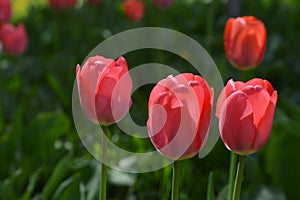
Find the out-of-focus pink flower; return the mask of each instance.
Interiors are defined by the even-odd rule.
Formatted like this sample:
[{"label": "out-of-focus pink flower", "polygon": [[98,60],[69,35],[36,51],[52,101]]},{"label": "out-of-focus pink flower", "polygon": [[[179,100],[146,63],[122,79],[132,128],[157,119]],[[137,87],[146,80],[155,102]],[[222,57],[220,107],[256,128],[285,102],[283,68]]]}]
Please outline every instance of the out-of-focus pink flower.
[{"label": "out-of-focus pink flower", "polygon": [[49,1],[51,8],[56,9],[72,8],[75,7],[75,6],[77,2],[77,0],[49,0]]},{"label": "out-of-focus pink flower", "polygon": [[128,72],[127,62],[122,56],[116,61],[99,56],[98,56],[88,58],[81,70],[79,65],[77,65],[76,72],[77,81],[81,107],[83,112],[88,119],[96,124],[107,125],[113,124],[123,118],[128,111],[131,105],[131,98],[132,82]]},{"label": "out-of-focus pink flower", "polygon": [[268,140],[272,126],[276,103],[277,101],[277,93],[273,88],[271,84],[266,80],[256,78],[244,83],[239,81],[235,82],[230,79],[218,98],[217,104],[216,115],[219,120],[219,128],[222,140],[228,149],[240,155],[247,155],[261,150]]},{"label": "out-of-focus pink flower", "polygon": [[174,77],[170,76],[163,80],[159,81],[150,94],[148,106],[149,116],[147,123],[148,131],[151,141],[155,147],[160,153],[168,158],[175,160],[180,160],[190,158],[196,155],[206,142],[207,137],[210,124],[213,98],[213,91],[202,77],[188,73],[180,74]]},{"label": "out-of-focus pink flower", "polygon": [[172,6],[173,0],[153,0],[154,5],[158,7],[159,8],[167,8]]},{"label": "out-of-focus pink flower", "polygon": [[144,14],[144,3],[140,0],[125,0],[123,3],[123,9],[128,19],[135,21],[137,21],[143,18]]},{"label": "out-of-focus pink flower", "polygon": [[25,50],[27,46],[28,39],[27,37],[27,33],[24,24],[19,24],[16,28],[11,24],[10,24],[7,23],[0,26],[0,40],[1,40],[4,52],[5,52],[10,55],[18,55],[22,54]]},{"label": "out-of-focus pink flower", "polygon": [[243,16],[245,17],[231,18],[226,23],[224,34],[224,38],[225,52],[228,59],[232,65],[240,69],[250,69],[255,67],[262,61],[266,46],[267,34],[265,26],[263,22],[252,16]]},{"label": "out-of-focus pink flower", "polygon": [[10,0],[0,0],[0,23],[2,22],[6,22],[10,20],[12,11],[11,7],[11,3]]}]

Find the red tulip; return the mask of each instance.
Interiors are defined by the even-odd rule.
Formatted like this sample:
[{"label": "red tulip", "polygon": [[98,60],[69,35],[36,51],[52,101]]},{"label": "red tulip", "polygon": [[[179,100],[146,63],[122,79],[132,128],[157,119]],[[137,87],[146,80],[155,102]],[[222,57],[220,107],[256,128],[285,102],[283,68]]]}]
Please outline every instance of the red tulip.
[{"label": "red tulip", "polygon": [[128,111],[131,105],[131,98],[132,82],[128,72],[127,62],[122,56],[116,61],[99,56],[94,57],[90,57],[85,63],[82,69],[77,64],[76,72],[80,101],[83,112],[88,119],[96,124],[107,125],[113,124],[123,118]]},{"label": "red tulip", "polygon": [[89,0],[87,1],[89,5],[97,5],[101,3],[103,1],[101,0]]},{"label": "red tulip", "polygon": [[49,1],[51,8],[56,9],[72,8],[75,7],[75,6],[77,2],[77,0],[49,0]]},{"label": "red tulip", "polygon": [[148,104],[149,116],[147,123],[148,131],[151,141],[155,147],[160,153],[168,158],[175,160],[180,160],[190,158],[197,154],[204,145],[207,138],[211,118],[213,95],[213,90],[208,85],[204,79],[199,76],[188,73],[176,75],[176,77],[170,76],[165,79],[158,82],[158,83],[153,89],[150,95]]},{"label": "red tulip", "polygon": [[245,17],[231,18],[227,21],[224,34],[224,38],[225,52],[228,59],[232,65],[240,69],[250,69],[255,67],[262,61],[266,46],[267,34],[266,29],[263,23],[259,20],[252,16],[243,16]]},{"label": "red tulip", "polygon": [[266,80],[256,78],[244,83],[239,81],[235,82],[230,79],[218,98],[216,115],[219,120],[219,128],[223,142],[228,149],[240,155],[247,155],[259,151],[265,145],[268,140],[272,126],[273,119],[277,100],[277,93],[273,88],[271,84]]},{"label": "red tulip", "polygon": [[25,50],[26,49],[28,40],[26,30],[24,24],[20,24],[15,28],[13,25],[9,24],[3,24],[0,28],[0,40],[1,40],[4,52],[11,55],[18,55],[22,54]]},{"label": "red tulip", "polygon": [[125,0],[123,3],[123,9],[128,19],[135,21],[141,20],[144,15],[144,3],[140,0]]},{"label": "red tulip", "polygon": [[6,22],[10,20],[12,11],[11,6],[11,4],[10,0],[0,0],[0,22]]},{"label": "red tulip", "polygon": [[173,0],[153,0],[154,5],[158,7],[159,8],[167,8],[171,6],[173,2]]}]

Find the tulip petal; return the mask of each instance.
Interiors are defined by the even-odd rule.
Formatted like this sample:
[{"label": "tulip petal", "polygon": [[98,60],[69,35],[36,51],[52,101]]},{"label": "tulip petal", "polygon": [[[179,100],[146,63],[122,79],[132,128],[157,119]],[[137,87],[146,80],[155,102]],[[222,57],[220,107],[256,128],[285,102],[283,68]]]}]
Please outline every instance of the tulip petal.
[{"label": "tulip petal", "polygon": [[260,122],[257,127],[257,135],[255,141],[255,142],[253,145],[253,149],[256,151],[260,150],[267,142],[269,137],[272,126],[275,110],[277,98],[277,92],[275,91],[271,97],[270,103],[269,104],[266,110],[264,115],[260,121]]},{"label": "tulip petal", "polygon": [[258,85],[266,89],[271,97],[272,93],[273,95],[274,89],[270,82],[269,81],[257,78],[253,78],[255,79],[252,79],[245,83],[245,86],[253,85],[252,86]]},{"label": "tulip petal", "polygon": [[221,109],[223,104],[227,97],[231,95],[234,92],[241,89],[245,84],[243,82],[239,81],[234,82],[233,78],[232,80],[231,78],[227,83],[226,85],[221,92],[218,98],[216,108],[216,117],[219,118],[220,112]]},{"label": "tulip petal", "polygon": [[[158,99],[156,99],[153,105],[149,109],[149,118],[147,123],[149,135],[151,140],[158,151],[169,157],[172,155],[174,155],[170,145],[169,144],[174,138],[177,134],[180,123],[181,117],[181,108],[179,107],[172,109],[172,105],[170,103],[175,100],[172,100],[176,97],[170,93],[166,92],[160,95]],[[150,94],[150,98],[152,98],[151,96]]]},{"label": "tulip petal", "polygon": [[85,115],[90,121],[97,122],[96,112],[95,111],[95,107],[94,98],[91,97],[91,93],[88,91],[90,90],[89,86],[86,82],[81,73],[82,73],[81,68],[80,70],[80,65],[77,65],[76,70],[76,76],[78,88],[79,98],[80,96],[80,102],[82,109],[82,110]]},{"label": "tulip petal", "polygon": [[242,89],[243,92],[247,95],[249,103],[252,105],[254,113],[254,125],[257,127],[260,121],[265,114],[265,113],[270,101],[270,96],[269,94],[263,87],[259,86],[255,85],[257,86],[248,86]]},{"label": "tulip petal", "polygon": [[267,36],[267,32],[264,24],[259,20],[256,20],[251,23],[251,29],[253,29],[253,32],[254,30],[256,36],[257,44],[260,47],[258,48],[262,51],[262,55],[265,49]]},{"label": "tulip petal", "polygon": [[237,153],[242,155],[246,154],[249,149],[251,148],[251,144],[255,136],[255,127],[253,123],[253,109],[247,98],[246,94],[240,91],[237,91],[229,96],[226,100],[221,110],[219,123],[219,127],[222,139],[227,148]]},{"label": "tulip petal", "polygon": [[240,44],[242,49],[241,56],[243,58],[244,66],[247,67],[252,67],[258,65],[261,61],[263,52],[261,47],[259,43],[258,42],[258,37],[256,32],[255,31],[255,30],[248,28],[243,31],[244,34],[241,34],[241,40],[242,40]]},{"label": "tulip petal", "polygon": [[224,40],[225,52],[227,53],[229,50],[231,38],[231,33],[232,25],[234,21],[234,20],[235,19],[231,18],[227,20],[224,33]]}]

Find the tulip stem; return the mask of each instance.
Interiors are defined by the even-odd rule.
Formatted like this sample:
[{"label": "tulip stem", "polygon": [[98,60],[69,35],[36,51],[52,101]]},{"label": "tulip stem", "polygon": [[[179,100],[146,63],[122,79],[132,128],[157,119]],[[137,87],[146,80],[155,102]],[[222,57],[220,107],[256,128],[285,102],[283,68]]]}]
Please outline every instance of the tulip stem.
[{"label": "tulip stem", "polygon": [[179,183],[180,169],[181,161],[174,161],[173,171],[172,186],[172,191],[171,200],[178,200],[179,194]]},{"label": "tulip stem", "polygon": [[230,162],[229,177],[229,181],[228,198],[226,199],[231,200],[233,195],[234,181],[236,169],[237,158],[237,154],[236,154],[233,152],[231,152],[230,157]]},{"label": "tulip stem", "polygon": [[243,180],[243,175],[244,171],[245,161],[246,156],[240,156],[239,154],[238,159],[239,157],[237,171],[234,187],[233,194],[233,200],[239,200],[240,198],[241,185]]},{"label": "tulip stem", "polygon": [[101,160],[101,176],[99,192],[99,200],[106,200],[106,170],[107,166],[103,163],[106,161],[107,157],[107,138],[109,134],[109,130],[108,126],[101,126],[101,127],[103,131],[102,143]]}]

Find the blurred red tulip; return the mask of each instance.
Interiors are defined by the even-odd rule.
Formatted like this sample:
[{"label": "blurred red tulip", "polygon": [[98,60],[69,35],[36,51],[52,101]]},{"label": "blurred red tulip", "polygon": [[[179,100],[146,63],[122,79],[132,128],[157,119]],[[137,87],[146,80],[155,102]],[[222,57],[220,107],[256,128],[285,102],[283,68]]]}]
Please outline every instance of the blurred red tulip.
[{"label": "blurred red tulip", "polygon": [[0,28],[0,40],[1,40],[4,52],[5,52],[10,55],[18,55],[22,54],[25,50],[26,49],[28,40],[26,30],[24,24],[20,24],[15,28],[13,25],[9,24],[2,24]]},{"label": "blurred red tulip", "polygon": [[11,7],[11,3],[10,0],[0,0],[0,23],[2,22],[6,22],[10,20],[12,11]]},{"label": "blurred red tulip", "polygon": [[262,61],[266,46],[267,34],[265,26],[261,21],[252,16],[243,16],[245,17],[231,18],[227,21],[224,34],[224,38],[225,52],[228,59],[232,65],[240,69],[250,69],[255,67]]},{"label": "blurred red tulip", "polygon": [[159,8],[167,8],[171,6],[173,2],[173,0],[153,0],[154,5],[158,7]]},{"label": "blurred red tulip", "polygon": [[147,123],[149,136],[154,146],[160,153],[168,158],[175,160],[180,160],[190,158],[196,155],[206,142],[211,118],[213,95],[213,90],[208,85],[204,79],[199,76],[188,73],[176,75],[176,77],[170,76],[163,80],[159,81],[150,94],[148,105],[149,117]]},{"label": "blurred red tulip", "polygon": [[96,124],[107,125],[113,124],[123,118],[128,111],[131,105],[131,98],[132,82],[128,72],[127,62],[122,56],[116,61],[99,56],[98,56],[88,58],[81,70],[79,65],[77,64],[76,73],[80,102],[83,112],[88,119]]},{"label": "blurred red tulip", "polygon": [[228,149],[240,155],[247,155],[259,151],[265,145],[268,140],[272,126],[276,103],[277,101],[277,93],[273,88],[271,84],[266,80],[256,78],[244,83],[239,81],[235,82],[231,79],[222,91],[218,99],[216,115],[219,120],[219,128],[223,142]]},{"label": "blurred red tulip", "polygon": [[140,0],[125,0],[123,3],[123,9],[128,19],[135,21],[137,21],[143,18],[144,14],[144,3]]},{"label": "blurred red tulip", "polygon": [[97,5],[101,3],[103,1],[101,0],[87,0],[87,3],[90,5]]},{"label": "blurred red tulip", "polygon": [[75,6],[77,2],[77,0],[49,0],[49,1],[51,8],[56,9],[72,8],[75,7]]}]

